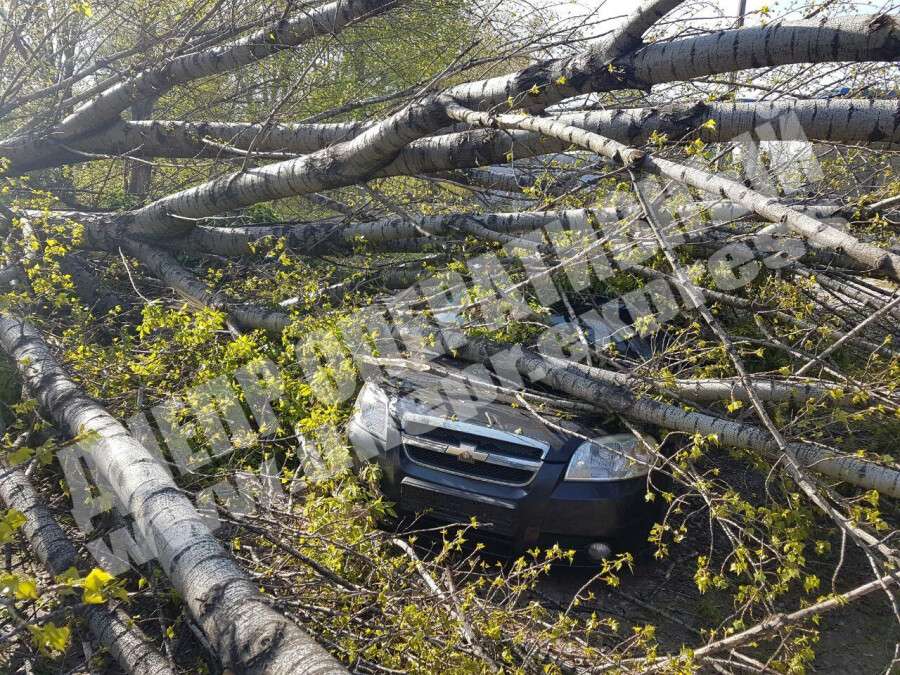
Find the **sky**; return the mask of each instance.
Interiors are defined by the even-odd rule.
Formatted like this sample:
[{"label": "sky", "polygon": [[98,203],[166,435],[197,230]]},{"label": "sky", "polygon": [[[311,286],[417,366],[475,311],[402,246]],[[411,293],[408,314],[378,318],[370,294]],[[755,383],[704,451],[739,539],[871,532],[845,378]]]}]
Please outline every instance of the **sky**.
[{"label": "sky", "polygon": [[[582,15],[592,10],[598,10],[597,17],[620,15],[625,13],[636,0],[630,0],[626,2],[622,0],[532,0],[533,4],[554,8],[562,16]],[[747,0],[747,12],[754,12],[765,6],[771,7],[773,15],[779,13],[779,6],[785,6],[793,3],[775,0]],[[739,5],[739,0],[712,0],[725,13],[736,16]],[[861,12],[875,11],[880,3],[876,0],[861,0],[856,3],[856,11]],[[756,23],[751,19],[747,23]]]},{"label": "sky", "polygon": [[[614,0],[543,0],[542,4],[555,7],[561,16],[583,14],[587,11],[599,8],[598,16],[624,13],[622,5]],[[738,0],[719,0],[718,4],[724,10],[728,10],[732,13],[737,14]],[[747,11],[755,10],[766,3],[761,0],[747,0]]]},{"label": "sky", "polygon": [[[590,17],[595,29],[604,32],[615,27],[623,16],[627,15],[639,0],[519,0],[523,7],[540,7],[552,10],[563,19],[572,19],[572,27]],[[799,3],[808,4],[812,0],[747,0],[747,25],[758,25],[761,16],[754,13],[766,4],[770,8],[772,18],[782,13],[782,7]],[[709,4],[716,4],[723,16],[736,17],[739,7],[739,0],[709,0]],[[702,22],[696,27],[717,28],[728,27],[732,22],[709,24]],[[705,18],[710,17],[714,12],[701,10],[697,16]],[[690,1],[684,3],[682,7],[690,7]],[[609,23],[602,23],[609,19],[614,19]]]}]

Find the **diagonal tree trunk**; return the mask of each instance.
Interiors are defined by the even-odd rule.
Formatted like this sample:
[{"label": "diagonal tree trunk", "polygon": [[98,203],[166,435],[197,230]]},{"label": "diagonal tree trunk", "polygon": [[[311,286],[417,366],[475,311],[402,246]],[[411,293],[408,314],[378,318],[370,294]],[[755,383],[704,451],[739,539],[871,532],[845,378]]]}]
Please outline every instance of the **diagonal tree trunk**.
[{"label": "diagonal tree trunk", "polygon": [[145,236],[159,236],[183,233],[191,227],[191,220],[274,199],[312,193],[325,189],[355,184],[366,178],[391,161],[405,145],[446,125],[448,120],[444,111],[445,105],[440,99],[432,98],[420,104],[413,104],[347,142],[306,156],[229,175],[165,197],[120,218],[123,231]]},{"label": "diagonal tree trunk", "polygon": [[279,614],[259,592],[256,583],[243,572],[207,528],[201,516],[155,458],[124,427],[78,389],[63,370],[37,332],[31,326],[15,316],[4,313],[0,315],[0,346],[14,361],[25,384],[57,426],[67,435],[89,440],[105,482],[114,488],[118,501],[128,507],[141,536],[203,630],[223,665],[237,672],[278,674],[301,673],[341,673],[346,671],[306,633]]},{"label": "diagonal tree trunk", "polygon": [[[48,569],[52,575],[59,575],[73,567],[77,567],[77,551],[69,538],[40,498],[23,469],[0,467],[0,498],[6,506],[22,513],[26,519],[23,532],[36,556]],[[123,669],[132,675],[174,675],[174,671],[166,660],[155,648],[146,636],[122,610],[110,608],[104,605],[84,605],[79,608],[79,613],[85,620],[98,643],[106,649]]]},{"label": "diagonal tree trunk", "polygon": [[121,112],[142,99],[159,96],[177,85],[242,67],[319,36],[336,33],[352,21],[380,14],[400,4],[403,0],[337,0],[313,10],[304,11],[299,17],[268,26],[233,43],[220,45],[207,50],[178,56],[161,66],[149,69],[104,91],[98,96],[75,110],[54,129],[54,135],[61,139],[90,131],[116,119]]},{"label": "diagonal tree trunk", "polygon": [[[459,350],[460,357],[472,362],[497,366],[496,355],[503,355],[502,363],[510,363],[515,370],[530,381],[543,383],[557,390],[634,420],[691,434],[714,435],[722,445],[752,449],[778,456],[779,446],[765,429],[752,425],[685,410],[680,407],[633,394],[624,388],[586,375],[577,367],[559,359],[543,356],[527,349],[514,348],[506,353],[507,347],[486,341],[469,339]],[[842,455],[812,443],[793,442],[786,444],[803,468],[892,497],[900,497],[900,471],[846,455]]]},{"label": "diagonal tree trunk", "polygon": [[861,241],[849,233],[815,219],[780,202],[778,198],[765,195],[733,180],[699,169],[650,155],[611,139],[550,119],[527,116],[503,115],[492,116],[452,105],[447,112],[456,120],[489,127],[493,125],[537,132],[560,139],[621,162],[626,166],[639,167],[645,171],[665,176],[685,185],[735,202],[773,223],[781,223],[818,247],[832,249],[845,254],[871,270],[881,272],[896,281],[900,281],[900,255]]},{"label": "diagonal tree trunk", "polygon": [[139,260],[159,279],[182,294],[197,305],[226,312],[240,327],[252,330],[258,328],[279,336],[290,323],[289,316],[279,311],[247,303],[237,303],[231,301],[221,293],[213,291],[207,284],[181,265],[172,255],[139,241],[127,239],[123,243],[124,249]]}]

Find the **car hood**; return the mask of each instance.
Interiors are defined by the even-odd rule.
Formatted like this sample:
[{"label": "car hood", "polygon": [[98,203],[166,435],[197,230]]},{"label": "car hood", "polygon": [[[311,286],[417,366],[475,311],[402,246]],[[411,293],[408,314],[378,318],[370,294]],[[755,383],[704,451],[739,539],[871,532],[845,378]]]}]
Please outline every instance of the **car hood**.
[{"label": "car hood", "polygon": [[490,390],[473,386],[465,387],[455,379],[439,377],[426,373],[414,373],[404,372],[402,377],[389,379],[376,385],[383,389],[391,401],[391,413],[402,426],[409,415],[428,415],[447,420],[479,426],[544,442],[550,447],[544,459],[553,462],[567,462],[573,450],[585,440],[608,434],[604,430],[588,427],[578,421],[563,419],[557,415],[545,412],[532,406],[534,412],[524,408],[496,401]]}]

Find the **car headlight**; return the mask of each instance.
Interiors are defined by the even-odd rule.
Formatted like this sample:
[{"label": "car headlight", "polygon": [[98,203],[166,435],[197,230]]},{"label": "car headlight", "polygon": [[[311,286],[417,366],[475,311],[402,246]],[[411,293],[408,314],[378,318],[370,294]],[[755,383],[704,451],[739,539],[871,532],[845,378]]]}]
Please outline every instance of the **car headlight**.
[{"label": "car headlight", "polygon": [[370,383],[366,383],[363,388],[357,400],[356,420],[360,426],[381,440],[386,442],[387,436],[388,417],[389,413],[388,408],[389,402],[388,397],[382,389]]},{"label": "car headlight", "polygon": [[643,476],[649,473],[651,457],[646,453],[638,450],[636,438],[629,434],[602,437],[582,443],[574,452],[565,475],[566,481],[591,481],[598,482],[624,480]]}]

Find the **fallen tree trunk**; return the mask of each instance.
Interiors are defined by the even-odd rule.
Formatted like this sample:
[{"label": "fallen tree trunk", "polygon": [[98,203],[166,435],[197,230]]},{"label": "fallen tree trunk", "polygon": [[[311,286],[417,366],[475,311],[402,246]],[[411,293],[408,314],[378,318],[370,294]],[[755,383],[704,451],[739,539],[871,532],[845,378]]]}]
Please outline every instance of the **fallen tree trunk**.
[{"label": "fallen tree trunk", "polygon": [[900,255],[862,241],[850,234],[815,219],[780,202],[778,198],[765,195],[738,182],[704,170],[650,155],[603,136],[551,119],[528,116],[504,115],[490,115],[451,105],[447,111],[452,119],[486,127],[496,126],[538,132],[567,142],[619,161],[625,165],[667,177],[680,183],[740,204],[770,222],[782,224],[816,246],[842,252],[874,271],[879,271],[896,281],[900,281]]},{"label": "fallen tree trunk", "polygon": [[207,284],[181,265],[173,256],[148,244],[127,238],[123,243],[123,247],[149,269],[153,275],[197,305],[225,312],[242,328],[263,330],[278,335],[290,324],[289,316],[280,311],[248,303],[233,302],[222,293],[212,290]]},{"label": "fallen tree trunk", "polygon": [[895,281],[900,281],[900,256],[863,241],[848,233],[826,224],[779,202],[777,198],[770,197],[746,187],[735,181],[661,158],[647,156],[641,165],[642,169],[658,173],[700,190],[727,198],[746,207],[772,223],[782,223],[795,233],[799,234],[816,246],[844,253],[859,263],[874,271],[881,272]]},{"label": "fallen tree trunk", "polygon": [[104,482],[114,490],[119,503],[125,505],[134,519],[136,529],[148,550],[156,554],[160,565],[196,620],[224,666],[237,672],[277,674],[345,672],[338,662],[301,629],[274,610],[258,589],[257,583],[247,576],[224,550],[198,512],[156,459],[117,421],[72,382],[39,335],[29,324],[6,312],[0,315],[0,346],[14,361],[25,384],[61,431],[90,443]]},{"label": "fallen tree trunk", "polygon": [[609,55],[603,48],[587,50],[571,58],[543,61],[515,73],[450,87],[445,93],[462,105],[483,111],[506,103],[511,97],[515,103],[527,102],[529,107],[546,106],[581,94],[632,88],[649,89],[652,85],[769,66],[836,61],[892,61],[898,56],[900,27],[893,15],[877,14],[791,22],[774,22],[757,27],[726,30],[649,45],[615,59],[611,68]]},{"label": "fallen tree trunk", "polygon": [[[274,225],[239,225],[228,227],[200,225],[194,227],[183,237],[158,241],[158,245],[174,250],[230,256],[250,255],[254,253],[254,245],[268,238],[285,238],[288,246],[304,253],[313,253],[319,250],[346,249],[363,240],[371,247],[411,239],[444,236],[457,232],[470,223],[497,233],[516,234],[531,232],[542,228],[563,229],[582,231],[594,225],[616,224],[638,214],[633,206],[499,213],[462,213],[449,215],[382,218],[366,222],[343,223],[335,219]],[[659,216],[667,220],[679,220],[688,225],[702,223],[708,218],[715,224],[759,217],[747,208],[726,200],[687,203]],[[55,210],[51,215],[56,219],[69,219],[83,224],[90,247],[115,251],[120,241],[108,228],[108,220],[116,218],[114,213],[87,213]],[[790,208],[814,218],[827,220],[842,208],[837,204],[792,204]],[[25,211],[30,215],[41,215],[34,211]]]},{"label": "fallen tree trunk", "polygon": [[900,125],[897,121],[900,105],[896,100],[856,99],[815,99],[748,102],[722,102],[666,105],[662,106],[551,115],[558,121],[603,135],[628,145],[640,145],[648,142],[653,134],[666,135],[668,143],[698,138],[708,143],[725,142],[746,135],[756,141],[828,141],[840,143],[884,144],[890,146],[900,143]]},{"label": "fallen tree trunk", "polygon": [[[587,375],[614,385],[632,389],[643,383],[649,384],[654,390],[686,398],[698,402],[705,403],[736,400],[749,403],[750,397],[747,388],[736,378],[672,379],[671,381],[637,376],[585,365],[573,362],[572,367],[576,367]],[[752,377],[751,384],[754,394],[760,399],[768,403],[783,402],[792,402],[801,403],[807,400],[826,397],[833,401],[846,402],[850,399],[838,386],[824,382],[794,382],[771,378]]]},{"label": "fallen tree trunk", "polygon": [[393,160],[403,147],[447,124],[445,105],[439,98],[433,98],[411,105],[358,135],[350,141],[298,158],[228,175],[165,197],[132,212],[123,214],[117,221],[119,235],[131,234],[162,237],[183,234],[192,227],[196,219],[269,200],[312,193],[326,189],[359,183]]},{"label": "fallen tree trunk", "polygon": [[[505,375],[513,380],[516,372],[531,381],[544,383],[552,388],[633,420],[691,434],[715,435],[720,444],[755,450],[777,456],[779,452],[778,445],[766,430],[756,426],[696,412],[688,412],[680,407],[633,394],[623,387],[588,376],[567,362],[518,347],[512,349],[486,341],[468,338],[457,354],[466,360],[497,368],[498,364],[516,370]],[[836,452],[811,443],[793,442],[787,444],[801,466],[832,478],[892,497],[900,497],[900,471]]]},{"label": "fallen tree trunk", "polygon": [[253,145],[255,153],[263,155],[274,153],[303,154],[318,151],[332,144],[348,140],[372,125],[372,123],[292,124],[269,125],[220,122],[188,122],[173,120],[117,120],[101,131],[87,136],[74,138],[63,144],[52,137],[34,139],[30,145],[19,144],[0,145],[0,152],[11,161],[11,173],[22,173],[48,167],[80,163],[107,156],[208,158],[241,159],[245,156],[237,151],[245,151]]},{"label": "fallen tree trunk", "polygon": [[[758,67],[834,61],[892,61],[900,55],[900,31],[894,16],[881,14],[792,23],[774,22],[765,26],[724,31],[647,46],[616,59],[616,67],[609,69],[610,55],[602,48],[590,50],[569,59],[545,61],[515,73],[450,87],[444,93],[466,107],[485,110],[512,99],[533,108],[546,106],[580,94],[635,88]],[[272,41],[270,29],[230,45],[180,58],[158,71],[151,69],[113,87],[77,110],[59,125],[56,134],[70,137],[111,122],[137,99],[159,93],[179,83],[238,67],[273,53],[283,44],[292,45],[321,33],[327,19],[308,20],[306,16],[295,21],[306,26],[300,31],[288,21],[291,36]],[[32,134],[0,141],[0,153],[13,160],[12,173],[89,159],[73,148],[59,147],[53,138]],[[357,0],[353,2],[333,3],[317,10],[323,16],[336,13],[357,17],[384,12],[400,0]],[[170,145],[178,157],[178,132],[164,143],[151,137],[144,140],[150,149]],[[120,132],[111,132],[120,145],[109,147],[122,149],[125,142]],[[679,3],[645,3],[645,5],[673,6]],[[94,154],[100,146],[92,145],[84,138]],[[199,150],[222,153],[211,146]],[[180,153],[186,152],[183,133]],[[258,57],[252,53],[254,47],[263,53]],[[641,27],[640,18],[632,25]],[[165,126],[154,129],[165,132]],[[851,123],[850,128],[863,128]]]},{"label": "fallen tree trunk", "polygon": [[[571,113],[553,113],[549,118],[632,145],[645,144],[654,133],[671,143],[698,138],[708,143],[724,142],[745,136],[756,140],[816,141],[855,144],[872,144],[893,147],[900,143],[900,126],[896,122],[900,105],[894,100],[858,99],[703,103]],[[79,163],[103,156],[241,159],[252,145],[254,152],[264,156],[270,153],[306,154],[321,150],[335,143],[346,141],[373,126],[373,122],[347,122],[312,124],[279,124],[265,125],[235,122],[189,122],[174,120],[129,121],[121,120],[99,133],[69,141],[62,147],[52,139],[36,139],[31,146],[0,146],[0,150],[11,163],[9,173],[18,174],[46,167]],[[472,136],[470,132],[456,130],[436,137],[452,137],[463,143]],[[566,143],[545,141],[547,152],[565,151]],[[517,139],[520,146],[536,141],[537,135],[525,133]]]},{"label": "fallen tree trunk", "polygon": [[[72,567],[77,567],[77,552],[73,544],[47,507],[43,503],[23,470],[3,467],[0,471],[0,497],[7,508],[15,509],[23,514],[26,520],[22,530],[36,556],[48,569],[53,576],[58,576]],[[132,675],[175,675],[167,660],[160,654],[146,636],[123,611],[109,608],[105,605],[86,605],[79,606],[78,612],[85,620],[99,645],[105,648],[122,668]]]}]

